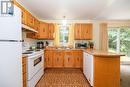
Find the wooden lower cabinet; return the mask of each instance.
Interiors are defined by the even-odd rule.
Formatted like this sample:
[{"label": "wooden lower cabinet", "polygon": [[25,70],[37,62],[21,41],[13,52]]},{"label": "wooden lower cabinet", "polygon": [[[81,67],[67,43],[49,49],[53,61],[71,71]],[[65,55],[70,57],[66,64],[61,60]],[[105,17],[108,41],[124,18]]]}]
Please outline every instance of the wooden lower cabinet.
[{"label": "wooden lower cabinet", "polygon": [[23,57],[22,60],[22,75],[23,83],[23,87],[26,87],[27,83],[26,82],[26,57]]},{"label": "wooden lower cabinet", "polygon": [[44,65],[45,63],[45,68],[51,68],[52,66],[53,61],[52,63],[53,52],[50,50],[45,50],[45,55],[44,53],[45,57],[45,60]]},{"label": "wooden lower cabinet", "polygon": [[53,67],[62,68],[64,64],[63,65],[64,59],[63,60],[64,57],[64,52],[58,51],[52,51],[54,52],[53,61]]},{"label": "wooden lower cabinet", "polygon": [[82,68],[83,66],[83,51],[81,50],[79,51],[75,51],[73,52],[74,60],[75,63],[74,64],[75,68]]},{"label": "wooden lower cabinet", "polygon": [[81,70],[83,65],[83,61],[82,58],[83,60],[82,56],[83,58],[82,51],[80,50],[45,50],[45,67],[48,68],[81,68]]},{"label": "wooden lower cabinet", "polygon": [[74,58],[73,51],[65,51],[64,60],[64,67],[67,68],[73,68],[74,66]]}]

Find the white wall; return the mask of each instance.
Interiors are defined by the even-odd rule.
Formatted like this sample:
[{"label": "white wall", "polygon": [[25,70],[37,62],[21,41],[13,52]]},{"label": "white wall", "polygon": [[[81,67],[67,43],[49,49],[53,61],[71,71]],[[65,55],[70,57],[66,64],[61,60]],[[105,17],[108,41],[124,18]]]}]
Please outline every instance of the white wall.
[{"label": "white wall", "polygon": [[97,21],[94,21],[93,24],[93,35],[94,47],[95,49],[99,49],[99,41],[100,33],[99,24],[101,24]]}]

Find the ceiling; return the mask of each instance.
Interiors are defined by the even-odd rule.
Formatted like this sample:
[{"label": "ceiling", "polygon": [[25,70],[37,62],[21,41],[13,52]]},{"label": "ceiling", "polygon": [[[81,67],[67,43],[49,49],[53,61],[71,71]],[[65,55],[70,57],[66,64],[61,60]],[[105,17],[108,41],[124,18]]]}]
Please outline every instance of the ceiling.
[{"label": "ceiling", "polygon": [[40,19],[43,20],[54,20],[63,19],[63,16],[66,16],[66,19],[73,20],[130,20],[130,0],[16,0],[27,9],[34,15]]}]

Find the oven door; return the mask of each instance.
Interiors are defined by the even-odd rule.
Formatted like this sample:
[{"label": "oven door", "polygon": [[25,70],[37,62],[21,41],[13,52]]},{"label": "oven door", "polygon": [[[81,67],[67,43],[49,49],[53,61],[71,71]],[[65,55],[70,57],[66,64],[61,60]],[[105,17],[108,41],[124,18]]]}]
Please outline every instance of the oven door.
[{"label": "oven door", "polygon": [[43,55],[38,55],[40,56],[35,56],[28,58],[27,72],[28,80],[30,80],[36,73],[37,75],[37,72],[43,68]]}]

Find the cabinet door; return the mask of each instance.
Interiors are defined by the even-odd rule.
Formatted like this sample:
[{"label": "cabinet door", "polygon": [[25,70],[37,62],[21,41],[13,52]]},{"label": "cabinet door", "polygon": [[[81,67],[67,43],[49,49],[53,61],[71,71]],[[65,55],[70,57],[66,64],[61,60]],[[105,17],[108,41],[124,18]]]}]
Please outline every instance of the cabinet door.
[{"label": "cabinet door", "polygon": [[88,35],[88,33],[87,24],[81,24],[82,33],[82,37],[81,35],[82,39],[87,39]]},{"label": "cabinet door", "polygon": [[64,67],[69,68],[73,68],[74,66],[74,61],[73,52],[71,51],[65,51],[64,60]]},{"label": "cabinet door", "polygon": [[74,36],[76,40],[78,40],[82,39],[81,36],[81,24],[75,24],[74,32]]},{"label": "cabinet door", "polygon": [[88,32],[88,38],[86,39],[92,40],[93,36],[93,25],[91,24],[87,24]]},{"label": "cabinet door", "polygon": [[49,39],[53,40],[54,38],[54,24],[50,23],[49,25],[48,23],[48,35],[49,33],[48,38]]},{"label": "cabinet door", "polygon": [[45,62],[44,63],[46,68],[48,68],[52,67],[52,62],[53,52],[49,50],[45,50]]},{"label": "cabinet door", "polygon": [[73,56],[74,56],[75,64],[74,63],[75,68],[82,68],[82,63],[83,65],[82,60],[82,51],[74,51]]},{"label": "cabinet door", "polygon": [[37,32],[40,27],[40,23],[35,17],[34,22],[34,28]]},{"label": "cabinet door", "polygon": [[92,24],[83,24],[81,25],[82,31],[82,37],[81,35],[82,39],[87,40],[93,39],[92,38]]},{"label": "cabinet door", "polygon": [[26,10],[22,9],[22,24],[28,25],[27,24],[27,14]]},{"label": "cabinet door", "polygon": [[48,27],[47,23],[41,22],[40,23],[40,28],[39,35],[39,39],[47,39],[48,37],[48,29],[47,25]]},{"label": "cabinet door", "polygon": [[27,25],[32,28],[34,28],[34,17],[29,13],[27,13]]},{"label": "cabinet door", "polygon": [[54,53],[53,62],[53,67],[58,67],[56,68],[63,67],[64,61],[63,63],[64,53],[65,52],[56,50]]}]

